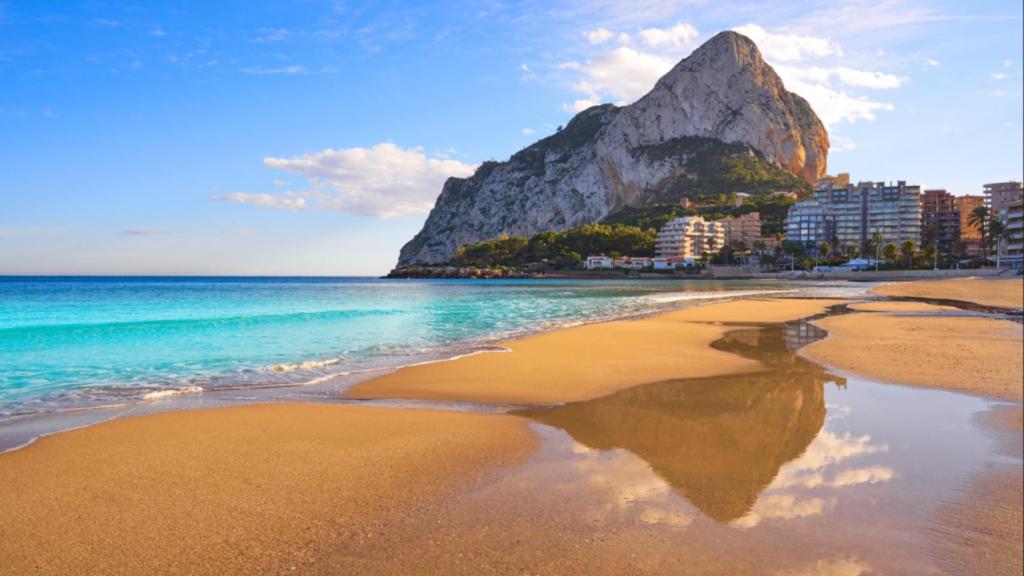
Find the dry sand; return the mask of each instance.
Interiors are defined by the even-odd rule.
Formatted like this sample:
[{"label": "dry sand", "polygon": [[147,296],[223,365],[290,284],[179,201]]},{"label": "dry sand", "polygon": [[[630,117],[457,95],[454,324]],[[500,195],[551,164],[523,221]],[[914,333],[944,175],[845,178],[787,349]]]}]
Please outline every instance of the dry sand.
[{"label": "dry sand", "polygon": [[729,328],[703,322],[748,323],[782,322],[818,314],[839,300],[776,300],[733,301],[677,311],[642,319],[594,324],[526,337],[504,344],[512,352],[479,354],[450,361],[407,367],[388,375],[356,385],[346,395],[352,398],[399,398],[440,399],[506,403],[555,403],[590,399],[641,384],[677,378],[715,376],[756,371],[762,368],[758,362],[708,348],[710,344],[721,337]]},{"label": "dry sand", "polygon": [[905,316],[877,313],[855,313],[818,320],[814,323],[830,332],[828,338],[805,347],[800,353],[811,359],[839,369],[886,382],[949,389],[1020,402],[1024,396],[1024,359],[1024,333],[1020,324],[991,318]]},{"label": "dry sand", "polygon": [[1010,308],[1024,308],[1024,281],[1020,278],[994,279],[970,278],[953,279],[912,281],[887,284],[876,288],[874,292],[884,295],[965,301],[987,306]]},{"label": "dry sand", "polygon": [[0,456],[0,574],[237,574],[282,573],[343,549],[350,543],[373,537],[389,518],[414,514],[417,507],[465,482],[472,482],[492,465],[517,462],[537,441],[520,418],[426,411],[318,405],[280,404],[160,414],[111,422],[42,439],[26,448]]}]

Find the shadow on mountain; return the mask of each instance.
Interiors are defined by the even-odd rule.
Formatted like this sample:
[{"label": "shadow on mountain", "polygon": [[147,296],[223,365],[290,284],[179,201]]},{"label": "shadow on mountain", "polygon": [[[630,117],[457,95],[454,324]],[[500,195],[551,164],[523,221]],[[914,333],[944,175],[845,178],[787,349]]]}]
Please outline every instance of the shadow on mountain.
[{"label": "shadow on mountain", "polygon": [[758,374],[666,381],[639,386],[601,398],[547,409],[531,409],[517,412],[542,423],[563,429],[579,442],[596,450],[625,449],[644,459],[676,491],[712,519],[725,523],[743,516],[751,509],[761,492],[769,486],[783,464],[801,455],[818,433],[825,421],[824,383],[831,381],[843,386],[846,381],[795,355],[792,350],[824,336],[825,332],[803,321],[786,325],[733,331],[714,344],[715,348],[762,361],[770,370]]}]

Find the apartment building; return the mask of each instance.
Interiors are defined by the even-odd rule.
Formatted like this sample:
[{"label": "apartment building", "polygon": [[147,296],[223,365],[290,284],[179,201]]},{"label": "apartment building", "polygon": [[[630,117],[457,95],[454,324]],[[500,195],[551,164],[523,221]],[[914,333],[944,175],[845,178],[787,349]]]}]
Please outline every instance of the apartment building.
[{"label": "apartment building", "polygon": [[724,227],[720,222],[708,221],[699,216],[688,216],[674,219],[665,224],[659,232],[656,239],[655,249],[657,257],[672,258],[698,258],[706,253],[711,254],[718,252],[725,244],[725,232]]},{"label": "apartment building", "polygon": [[956,197],[941,189],[924,190],[922,200],[921,246],[935,246],[940,252],[952,252],[957,248],[960,238],[961,217],[957,207]]},{"label": "apartment building", "polygon": [[876,232],[881,233],[885,242],[899,244],[908,240],[920,245],[922,211],[920,186],[907,185],[905,181],[899,181],[894,184],[881,182],[862,182],[844,187],[839,187],[829,184],[814,191],[814,198],[826,213],[832,216],[834,224],[834,235],[841,247],[854,246],[863,247],[871,240]]}]

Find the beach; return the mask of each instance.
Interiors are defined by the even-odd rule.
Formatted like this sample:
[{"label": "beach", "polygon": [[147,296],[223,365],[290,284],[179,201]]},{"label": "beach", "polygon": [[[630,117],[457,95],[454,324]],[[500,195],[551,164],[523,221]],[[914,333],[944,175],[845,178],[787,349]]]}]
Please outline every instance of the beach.
[{"label": "beach", "polygon": [[898,282],[884,285],[876,289],[876,293],[888,296],[961,301],[987,306],[1017,309],[1024,307],[1024,283],[1020,277],[1003,279],[975,278]]},{"label": "beach", "polygon": [[[987,317],[937,316],[956,309],[913,302],[855,302],[847,314],[819,317],[845,300],[744,297],[630,320],[586,324],[502,342],[502,350],[412,366],[357,384],[345,393],[346,404],[268,404],[166,413],[122,419],[50,436],[0,457],[0,572],[45,574],[96,573],[410,573],[494,574],[643,573],[761,574],[812,573],[930,572],[932,551],[949,568],[977,545],[997,556],[992,573],[1018,573],[1019,525],[1019,464],[984,470],[972,462],[988,434],[1020,435],[1021,324]],[[905,468],[900,436],[874,438],[855,429],[878,397],[892,398],[873,410],[908,410],[951,414],[943,432],[965,438],[945,443],[973,456],[949,460],[939,475],[923,465]],[[446,403],[482,403],[513,411],[492,415],[442,410]],[[428,400],[432,409],[359,406],[359,401]],[[1010,402],[985,428],[971,422],[992,400]],[[929,289],[992,302],[976,288]],[[847,376],[926,388],[848,383]],[[930,388],[967,392],[963,401],[935,394]],[[1018,449],[1003,443],[1003,453],[1019,459]],[[900,433],[911,437],[928,418]],[[913,487],[888,492],[894,481]],[[982,498],[1006,504],[979,506]]]}]

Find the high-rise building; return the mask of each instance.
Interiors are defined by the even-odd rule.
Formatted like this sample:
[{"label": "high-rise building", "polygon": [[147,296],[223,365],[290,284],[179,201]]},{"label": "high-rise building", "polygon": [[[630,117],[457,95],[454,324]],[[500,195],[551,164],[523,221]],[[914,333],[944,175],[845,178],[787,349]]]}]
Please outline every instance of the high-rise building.
[{"label": "high-rise building", "polygon": [[738,217],[730,216],[718,221],[722,226],[724,230],[726,245],[736,247],[740,246],[750,249],[755,241],[761,239],[761,222],[759,212],[752,212]]},{"label": "high-rise building", "polygon": [[855,246],[864,247],[876,232],[881,234],[885,242],[899,244],[908,240],[920,245],[921,239],[921,209],[920,186],[907,185],[905,181],[899,181],[894,185],[881,182],[862,182],[844,187],[827,185],[814,191],[814,198],[834,219],[834,236],[841,247]]},{"label": "high-rise building", "polygon": [[834,217],[825,206],[815,200],[797,201],[789,210],[785,221],[786,239],[803,243],[812,243],[819,246],[822,242],[831,242],[834,234]]},{"label": "high-rise building", "polygon": [[973,256],[977,256],[982,254],[981,243],[981,234],[978,228],[969,222],[971,215],[976,208],[984,205],[985,197],[978,195],[965,195],[955,197],[956,207],[960,215],[960,242],[965,254]]},{"label": "high-rise building", "polygon": [[957,208],[956,198],[944,190],[925,190],[922,196],[922,209],[921,242],[922,246],[934,246],[941,252],[953,252],[960,241],[960,227],[961,223],[960,214]]},{"label": "high-rise building", "polygon": [[674,258],[697,258],[706,253],[710,254],[718,252],[725,245],[725,235],[724,228],[720,223],[705,221],[701,216],[689,216],[674,219],[665,224],[657,235],[655,247],[657,257]]},{"label": "high-rise building", "polygon": [[1013,181],[984,184],[985,205],[989,208],[992,217],[997,217],[1001,210],[1006,206],[1021,199],[1024,194],[1024,187],[1021,182]]},{"label": "high-rise building", "polygon": [[1018,199],[1008,203],[1002,208],[1000,218],[1004,223],[1010,239],[1001,242],[1000,259],[1000,265],[1019,270],[1024,266],[1024,200]]}]

